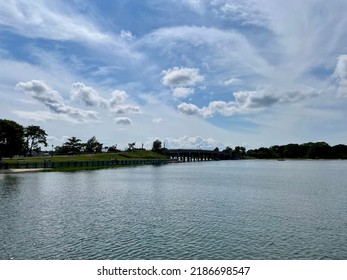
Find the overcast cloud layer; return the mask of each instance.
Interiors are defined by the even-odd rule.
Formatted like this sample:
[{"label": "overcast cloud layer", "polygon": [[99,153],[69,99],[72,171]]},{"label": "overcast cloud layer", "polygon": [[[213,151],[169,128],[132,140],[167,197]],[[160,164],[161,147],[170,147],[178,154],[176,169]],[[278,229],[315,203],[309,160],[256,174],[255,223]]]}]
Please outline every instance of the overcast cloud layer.
[{"label": "overcast cloud layer", "polygon": [[12,119],[23,125],[40,125],[50,136],[51,144],[61,145],[66,137],[75,136],[85,141],[94,135],[107,146],[117,144],[121,148],[132,142],[150,148],[154,139],[160,139],[169,147],[181,147],[208,148],[243,145],[249,148],[294,142],[326,141],[330,144],[347,143],[347,2],[343,0],[320,1],[230,0],[197,0],[91,1],[34,1],[15,0],[0,2],[0,103],[1,118]]}]

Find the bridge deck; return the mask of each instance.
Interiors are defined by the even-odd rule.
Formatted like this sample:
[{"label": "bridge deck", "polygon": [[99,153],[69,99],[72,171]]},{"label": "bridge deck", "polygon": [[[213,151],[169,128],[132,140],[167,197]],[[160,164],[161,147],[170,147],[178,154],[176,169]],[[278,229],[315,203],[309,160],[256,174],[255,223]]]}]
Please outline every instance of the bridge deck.
[{"label": "bridge deck", "polygon": [[228,153],[217,151],[212,150],[192,149],[168,149],[167,151],[166,149],[166,154],[170,156],[173,159],[181,161],[199,161],[218,160],[227,160],[234,159],[233,155],[232,153]]}]

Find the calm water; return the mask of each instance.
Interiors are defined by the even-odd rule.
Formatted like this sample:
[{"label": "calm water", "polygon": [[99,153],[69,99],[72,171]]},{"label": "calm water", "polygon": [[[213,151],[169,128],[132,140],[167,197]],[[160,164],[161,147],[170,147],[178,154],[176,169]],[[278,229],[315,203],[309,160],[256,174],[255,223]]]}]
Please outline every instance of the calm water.
[{"label": "calm water", "polygon": [[347,259],[347,161],[255,161],[228,161],[176,164],[156,166],[61,173],[0,174],[0,259],[288,259]]}]

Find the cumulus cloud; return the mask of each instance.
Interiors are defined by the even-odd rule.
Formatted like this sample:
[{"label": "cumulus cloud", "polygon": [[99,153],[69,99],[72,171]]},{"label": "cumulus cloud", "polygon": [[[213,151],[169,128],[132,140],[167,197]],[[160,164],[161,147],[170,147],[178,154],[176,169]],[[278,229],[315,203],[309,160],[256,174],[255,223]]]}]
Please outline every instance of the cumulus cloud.
[{"label": "cumulus cloud", "polygon": [[216,146],[220,148],[225,146],[220,142],[212,138],[204,138],[200,136],[182,136],[184,137],[176,138],[165,138],[164,140],[165,142],[165,146],[170,149],[179,148],[203,149],[213,150]]},{"label": "cumulus cloud", "polygon": [[195,90],[193,88],[181,87],[176,87],[178,88],[174,88],[172,89],[173,95],[174,97],[181,98],[186,98],[192,95],[193,95]]},{"label": "cumulus cloud", "polygon": [[119,90],[115,90],[111,92],[112,98],[110,100],[110,104],[111,106],[123,103],[128,97],[127,93],[124,91]]},{"label": "cumulus cloud", "polygon": [[162,80],[163,85],[164,85],[172,87],[185,87],[194,86],[199,83],[204,81],[204,77],[199,74],[199,69],[193,68],[181,68],[176,67],[163,71],[164,76]]},{"label": "cumulus cloud", "polygon": [[113,112],[117,114],[128,114],[141,113],[140,107],[135,105],[117,105],[112,109],[112,113]]},{"label": "cumulus cloud", "polygon": [[109,109],[114,113],[119,114],[124,114],[141,113],[140,107],[136,105],[124,104],[129,95],[125,91],[119,90],[115,90],[111,92],[111,99],[106,99],[100,96],[98,92],[94,89],[85,85],[84,83],[79,82],[73,84],[71,92],[73,100],[78,100],[82,101],[85,105],[89,106],[93,106],[102,108]]},{"label": "cumulus cloud", "polygon": [[318,91],[312,88],[299,89],[301,90],[289,91],[280,95],[279,95],[270,90],[246,91],[233,92],[234,101],[227,102],[225,101],[212,101],[206,106],[200,108],[193,104],[189,103],[182,103],[177,106],[177,109],[181,112],[188,115],[199,115],[203,117],[212,117],[217,113],[223,116],[232,116],[238,114],[244,114],[253,113],[270,107],[275,104],[285,104],[298,102],[319,95]]},{"label": "cumulus cloud", "polygon": [[340,55],[338,58],[338,60],[335,72],[337,76],[338,80],[338,96],[343,97],[347,97],[347,55]]},{"label": "cumulus cloud", "polygon": [[118,118],[114,118],[114,121],[117,123],[115,124],[122,125],[130,125],[132,124],[132,120],[128,117],[116,117]]},{"label": "cumulus cloud", "polygon": [[203,115],[203,109],[198,108],[196,105],[189,103],[183,102],[177,106],[178,110],[183,113],[189,115]]},{"label": "cumulus cloud", "polygon": [[71,94],[72,92],[72,98],[75,100],[80,100],[84,102],[87,106],[93,106],[102,107],[106,108],[110,106],[109,101],[101,97],[97,92],[97,91],[90,87],[85,86],[85,84],[80,82],[79,82],[72,84]]},{"label": "cumulus cloud", "polygon": [[21,89],[26,92],[30,93],[31,97],[43,104],[52,112],[58,114],[64,114],[68,116],[79,120],[90,119],[97,119],[97,113],[93,111],[87,111],[66,105],[61,95],[56,91],[47,86],[44,82],[37,80],[33,80],[28,82],[21,82],[16,85],[16,89]]},{"label": "cumulus cloud", "polygon": [[111,93],[112,98],[108,99],[102,98],[96,90],[91,87],[86,86],[84,83],[79,82],[72,84],[71,94],[72,92],[72,98],[75,100],[80,100],[88,106],[94,106],[104,108],[111,108],[117,105],[122,103],[127,99],[128,95],[124,91],[116,90]]},{"label": "cumulus cloud", "polygon": [[193,87],[200,83],[204,81],[204,77],[199,74],[199,69],[193,68],[181,68],[176,67],[163,71],[162,74],[164,75],[162,79],[162,84],[171,87],[172,91],[174,97],[179,98],[186,98],[194,94],[195,91]]}]

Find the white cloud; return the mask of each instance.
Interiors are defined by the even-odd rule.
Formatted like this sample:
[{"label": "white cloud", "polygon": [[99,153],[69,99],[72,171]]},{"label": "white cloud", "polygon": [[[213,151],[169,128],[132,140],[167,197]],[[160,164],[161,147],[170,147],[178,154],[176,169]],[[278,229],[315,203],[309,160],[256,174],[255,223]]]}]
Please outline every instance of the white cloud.
[{"label": "white cloud", "polygon": [[[199,135],[207,140],[210,135],[226,141],[249,141],[257,147],[259,137],[266,143],[277,142],[273,137],[284,123],[289,130],[282,134],[284,139],[293,135],[313,135],[317,133],[333,138],[331,131],[336,127],[341,131],[346,131],[346,100],[332,98],[337,95],[346,97],[346,55],[340,56],[336,62],[336,54],[345,54],[347,33],[346,0],[318,1],[295,0],[291,1],[177,0],[181,6],[168,6],[167,1],[144,1],[151,25],[145,28],[128,25],[118,26],[110,11],[104,12],[98,2],[68,1],[34,1],[13,0],[0,2],[0,31],[8,34],[0,44],[1,66],[2,71],[0,77],[1,112],[5,118],[20,116],[19,122],[45,121],[55,135],[65,135],[67,130],[80,137],[90,137],[84,126],[67,123],[61,126],[62,121],[76,122],[95,119],[81,116],[81,112],[93,113],[101,121],[97,124],[91,124],[91,129],[111,143],[116,139],[125,143],[130,139],[143,140],[151,134],[178,139],[183,135]],[[24,94],[12,89],[19,82],[32,80],[49,81],[50,88],[47,95],[34,93]],[[131,115],[132,128],[121,134],[109,130],[108,118],[142,112],[142,115]],[[80,105],[69,99],[70,87],[74,82],[83,80],[85,84],[80,86],[74,100],[79,100]],[[166,23],[156,21],[158,14],[150,14],[154,5],[164,13],[159,16],[172,16]],[[151,94],[152,104],[147,100],[141,100],[141,108],[129,100],[133,98],[141,98],[141,94]],[[232,119],[217,117],[210,122],[190,115],[206,117],[243,115]],[[178,105],[179,114],[176,107],[177,99],[169,97],[163,86],[170,88],[174,97],[187,102]],[[332,122],[325,116],[324,111],[342,113]],[[320,108],[320,117],[310,118],[309,108]],[[134,16],[123,4],[124,12],[121,17],[127,21]],[[230,86],[235,94],[225,98],[226,86]],[[194,94],[200,92],[200,86],[207,86],[206,94]],[[249,124],[248,120],[253,118],[262,122]],[[313,99],[319,92],[315,88],[322,90],[321,97]],[[198,82],[193,76],[192,69],[197,71]],[[79,117],[72,116],[73,109],[80,113]],[[321,122],[326,124],[326,131],[321,130]],[[115,88],[121,88],[125,90],[109,93]],[[157,120],[159,116],[165,116],[165,122]],[[82,111],[78,107],[95,111]],[[299,112],[306,110],[306,115]],[[114,5],[122,5],[116,1]],[[331,75],[335,68],[335,76]]]},{"label": "white cloud", "polygon": [[338,96],[343,97],[347,97],[347,55],[340,55],[338,58],[338,60],[335,72],[337,76],[338,80]]},{"label": "white cloud", "polygon": [[216,0],[209,3],[210,7],[209,8],[214,12],[216,16],[220,18],[228,21],[232,20],[238,22],[243,25],[247,25],[266,26],[268,21],[267,15],[262,6],[257,4],[257,2],[248,0],[240,1],[220,0]]},{"label": "white cloud", "polygon": [[184,137],[176,138],[166,138],[163,140],[165,143],[166,148],[173,149],[177,148],[178,149],[182,148],[187,149],[187,148],[194,149],[204,149],[211,150],[215,148],[216,147],[220,147],[218,148],[224,147],[224,144],[212,138],[204,138],[200,136],[182,136]]},{"label": "white cloud", "polygon": [[124,114],[141,113],[140,107],[136,105],[124,104],[124,103],[128,97],[128,95],[125,91],[117,90],[112,91],[111,94],[112,97],[109,99],[102,98],[96,90],[90,87],[85,86],[83,83],[79,82],[73,84],[71,92],[73,100],[80,100],[84,102],[88,106],[94,106],[102,108],[109,109],[114,113],[119,114]]},{"label": "white cloud", "polygon": [[59,114],[48,111],[32,111],[14,110],[13,113],[17,116],[22,119],[38,122],[55,121],[61,121],[78,124],[81,123],[95,123],[99,122],[98,120],[94,119],[83,118],[79,118],[71,117],[70,115],[66,114]]},{"label": "white cloud", "polygon": [[123,103],[128,98],[128,94],[124,91],[120,90],[115,90],[111,92],[112,97],[110,101],[110,106],[111,106]]},{"label": "white cloud", "polygon": [[84,83],[79,82],[72,84],[71,94],[72,92],[72,98],[75,100],[80,100],[84,102],[87,106],[94,106],[104,108],[111,108],[116,106],[119,104],[123,103],[128,97],[127,93],[125,91],[117,90],[112,91],[111,94],[112,97],[109,99],[102,98],[96,90],[91,87],[87,87]]},{"label": "white cloud", "polygon": [[99,107],[106,108],[110,106],[110,102],[99,95],[97,91],[90,87],[85,86],[84,83],[79,82],[72,84],[71,94],[72,92],[72,98],[75,100],[81,99],[87,106],[94,106]]},{"label": "white cloud", "polygon": [[19,0],[15,1],[6,1],[1,3],[0,24],[17,33],[30,38],[44,38],[56,40],[74,40],[78,41],[105,42],[105,41],[110,43],[113,40],[109,36],[100,32],[97,26],[79,14],[73,12],[67,8],[68,6],[59,3],[55,1],[28,1]]},{"label": "white cloud", "polygon": [[204,77],[199,74],[199,69],[193,68],[181,68],[176,67],[168,69],[162,72],[164,76],[162,80],[163,85],[169,86],[172,87],[184,87],[195,86],[195,85],[204,81]]},{"label": "white cloud", "polygon": [[182,4],[186,6],[197,13],[202,14],[206,11],[205,10],[204,0],[182,0],[176,1],[178,0],[173,0],[174,3],[178,4]]},{"label": "white cloud", "polygon": [[204,77],[199,74],[199,69],[195,68],[182,68],[175,67],[161,72],[164,76],[162,79],[162,84],[171,87],[172,93],[175,98],[186,98],[194,94],[195,91],[193,87],[200,83],[204,81]]},{"label": "white cloud", "polygon": [[223,116],[231,116],[239,114],[246,114],[258,112],[274,105],[275,104],[285,104],[301,102],[302,101],[313,98],[319,95],[319,91],[313,88],[304,88],[291,91],[288,91],[280,95],[271,89],[266,89],[254,91],[239,91],[233,93],[234,101],[227,102],[225,101],[211,101],[207,106],[200,108],[193,104],[189,103],[182,103],[177,106],[178,110],[183,113],[189,115],[199,115],[203,117],[211,117],[218,113]]},{"label": "white cloud", "polygon": [[119,118],[114,118],[114,121],[117,123],[115,124],[122,125],[130,125],[132,124],[132,120],[128,117],[117,117]]},{"label": "white cloud", "polygon": [[183,102],[177,106],[178,110],[183,113],[189,115],[203,115],[202,110],[195,105],[190,103]]},{"label": "white cloud", "polygon": [[26,92],[30,93],[31,97],[45,105],[50,111],[59,114],[64,114],[80,121],[84,121],[86,119],[97,119],[97,112],[91,111],[87,111],[66,105],[61,95],[57,91],[53,90],[47,86],[43,81],[33,80],[28,82],[21,82],[16,85],[16,89],[21,89]]},{"label": "white cloud", "polygon": [[259,5],[257,1],[247,0],[240,1],[230,0],[212,0],[214,1],[206,0],[176,0],[172,2],[180,5],[184,5],[193,11],[200,15],[207,15],[215,17],[222,20],[229,21],[235,21],[243,25],[251,25],[264,26],[267,22],[267,15],[266,11],[263,7],[263,5]]},{"label": "white cloud", "polygon": [[124,30],[121,30],[121,32],[120,36],[124,39],[129,41],[133,41],[136,37],[136,36],[132,34],[132,32]]},{"label": "white cloud", "polygon": [[186,98],[194,94],[194,90],[193,88],[181,87],[176,87],[178,88],[174,88],[172,89],[173,95],[174,97],[179,98]]},{"label": "white cloud", "polygon": [[232,78],[231,78],[227,80],[226,80],[222,83],[226,86],[236,85],[240,83],[242,81],[239,79],[234,77]]},{"label": "white cloud", "polygon": [[71,5],[57,1],[48,1],[40,0],[34,1],[14,0],[12,1],[1,1],[0,8],[0,26],[9,31],[28,38],[54,40],[63,42],[70,41],[80,43],[83,47],[92,49],[94,53],[98,53],[100,57],[107,53],[107,60],[111,56],[115,56],[119,59],[125,59],[128,63],[131,61],[141,61],[142,55],[129,46],[129,42],[125,41],[121,34],[117,35],[110,32],[105,32],[105,27],[101,25],[103,21],[99,20],[93,15],[87,13],[83,13],[76,9]]},{"label": "white cloud", "polygon": [[111,111],[117,114],[127,114],[142,113],[139,106],[133,105],[117,105],[112,108]]},{"label": "white cloud", "polygon": [[[216,69],[225,75],[241,77],[245,75],[249,76],[252,75],[252,80],[267,77],[272,79],[279,76],[278,65],[277,68],[273,67],[266,58],[262,54],[267,53],[265,50],[259,49],[243,34],[234,29],[224,30],[216,28],[201,26],[178,26],[176,27],[160,28],[145,36],[139,42],[139,46],[149,47],[160,50],[160,52],[175,59],[181,59],[183,53],[187,53],[193,60],[196,59],[200,61],[207,61],[211,69]],[[191,86],[184,83],[184,81],[191,81],[189,73],[182,75],[182,81],[180,78],[183,73],[178,70],[180,69],[176,67],[163,72],[165,75],[162,80],[163,84],[173,87],[184,86]],[[274,44],[274,49],[278,46]]]}]

